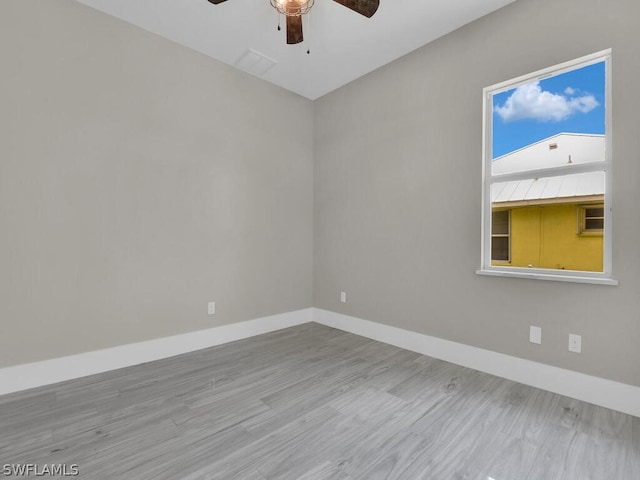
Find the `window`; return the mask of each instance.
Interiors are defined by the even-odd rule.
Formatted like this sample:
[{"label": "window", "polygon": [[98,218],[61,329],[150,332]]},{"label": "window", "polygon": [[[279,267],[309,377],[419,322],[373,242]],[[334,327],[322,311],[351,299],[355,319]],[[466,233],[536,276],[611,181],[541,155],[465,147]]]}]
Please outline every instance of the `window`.
[{"label": "window", "polygon": [[[610,64],[611,52],[607,50],[489,87],[484,89],[483,204],[481,274],[612,284],[618,283],[611,278],[611,188],[611,68]],[[576,212],[578,212],[578,226],[576,230]]]},{"label": "window", "polygon": [[585,234],[602,234],[604,227],[604,205],[593,205],[589,206],[583,206],[580,210],[580,233]]},{"label": "window", "polygon": [[510,249],[509,244],[510,217],[509,210],[495,211],[492,216],[492,223],[491,258],[492,261],[503,262],[508,262]]}]

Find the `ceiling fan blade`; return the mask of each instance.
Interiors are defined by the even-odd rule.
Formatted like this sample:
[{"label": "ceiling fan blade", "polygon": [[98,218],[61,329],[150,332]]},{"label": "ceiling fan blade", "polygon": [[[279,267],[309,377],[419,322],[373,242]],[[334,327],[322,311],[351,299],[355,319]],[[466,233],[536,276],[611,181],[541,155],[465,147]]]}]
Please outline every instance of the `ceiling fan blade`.
[{"label": "ceiling fan blade", "polygon": [[298,15],[299,16],[286,16],[287,40],[287,44],[295,44],[303,42],[302,16]]},{"label": "ceiling fan blade", "polygon": [[221,3],[227,0],[208,0],[210,3],[215,4],[216,4],[216,5]]},{"label": "ceiling fan blade", "polygon": [[379,0],[334,0],[335,2],[340,4],[352,10],[369,18],[373,16],[376,12],[378,8],[379,4]]}]

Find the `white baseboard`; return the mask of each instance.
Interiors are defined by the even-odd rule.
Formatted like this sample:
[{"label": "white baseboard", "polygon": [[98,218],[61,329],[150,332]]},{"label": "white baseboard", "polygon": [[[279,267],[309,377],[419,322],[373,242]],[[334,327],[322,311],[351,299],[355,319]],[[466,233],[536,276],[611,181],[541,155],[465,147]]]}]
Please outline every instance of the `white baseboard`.
[{"label": "white baseboard", "polygon": [[625,384],[519,358],[442,339],[362,319],[315,308],[313,312],[313,317],[315,322],[409,350],[521,383],[629,414],[640,417],[640,387]]},{"label": "white baseboard", "polygon": [[206,348],[305,323],[311,322],[313,317],[313,308],[300,310],[173,336],[125,345],[37,362],[8,367],[0,369],[0,395],[19,391],[134,365],[148,362]]},{"label": "white baseboard", "polygon": [[457,364],[521,383],[640,417],[640,387],[625,384],[462,344],[366,320],[316,308],[300,310],[198,331],[95,351],[0,369],[0,395],[24,390],[178,355],[314,321],[318,323]]}]

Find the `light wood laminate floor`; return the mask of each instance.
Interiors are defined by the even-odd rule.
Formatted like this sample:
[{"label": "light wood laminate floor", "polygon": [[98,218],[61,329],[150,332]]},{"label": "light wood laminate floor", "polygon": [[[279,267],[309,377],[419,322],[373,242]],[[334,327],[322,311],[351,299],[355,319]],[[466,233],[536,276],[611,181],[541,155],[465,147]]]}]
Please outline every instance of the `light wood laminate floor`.
[{"label": "light wood laminate floor", "polygon": [[0,464],[78,464],[81,479],[262,480],[280,479],[329,480],[425,479],[530,480],[640,479],[640,419],[438,360],[316,324],[307,324],[159,361],[0,397]]}]

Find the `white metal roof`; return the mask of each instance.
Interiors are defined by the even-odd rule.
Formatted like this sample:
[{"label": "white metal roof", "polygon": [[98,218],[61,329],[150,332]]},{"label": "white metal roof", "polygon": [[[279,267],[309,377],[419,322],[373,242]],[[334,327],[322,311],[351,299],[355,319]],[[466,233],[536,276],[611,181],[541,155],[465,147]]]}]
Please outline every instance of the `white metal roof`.
[{"label": "white metal roof", "polygon": [[[495,175],[571,165],[605,161],[605,135],[594,135],[561,133],[498,158],[492,162],[492,173]],[[534,202],[538,200],[565,199],[563,198],[603,195],[605,187],[604,172],[588,172],[567,175],[494,183],[491,191],[492,203],[505,202]]]}]

